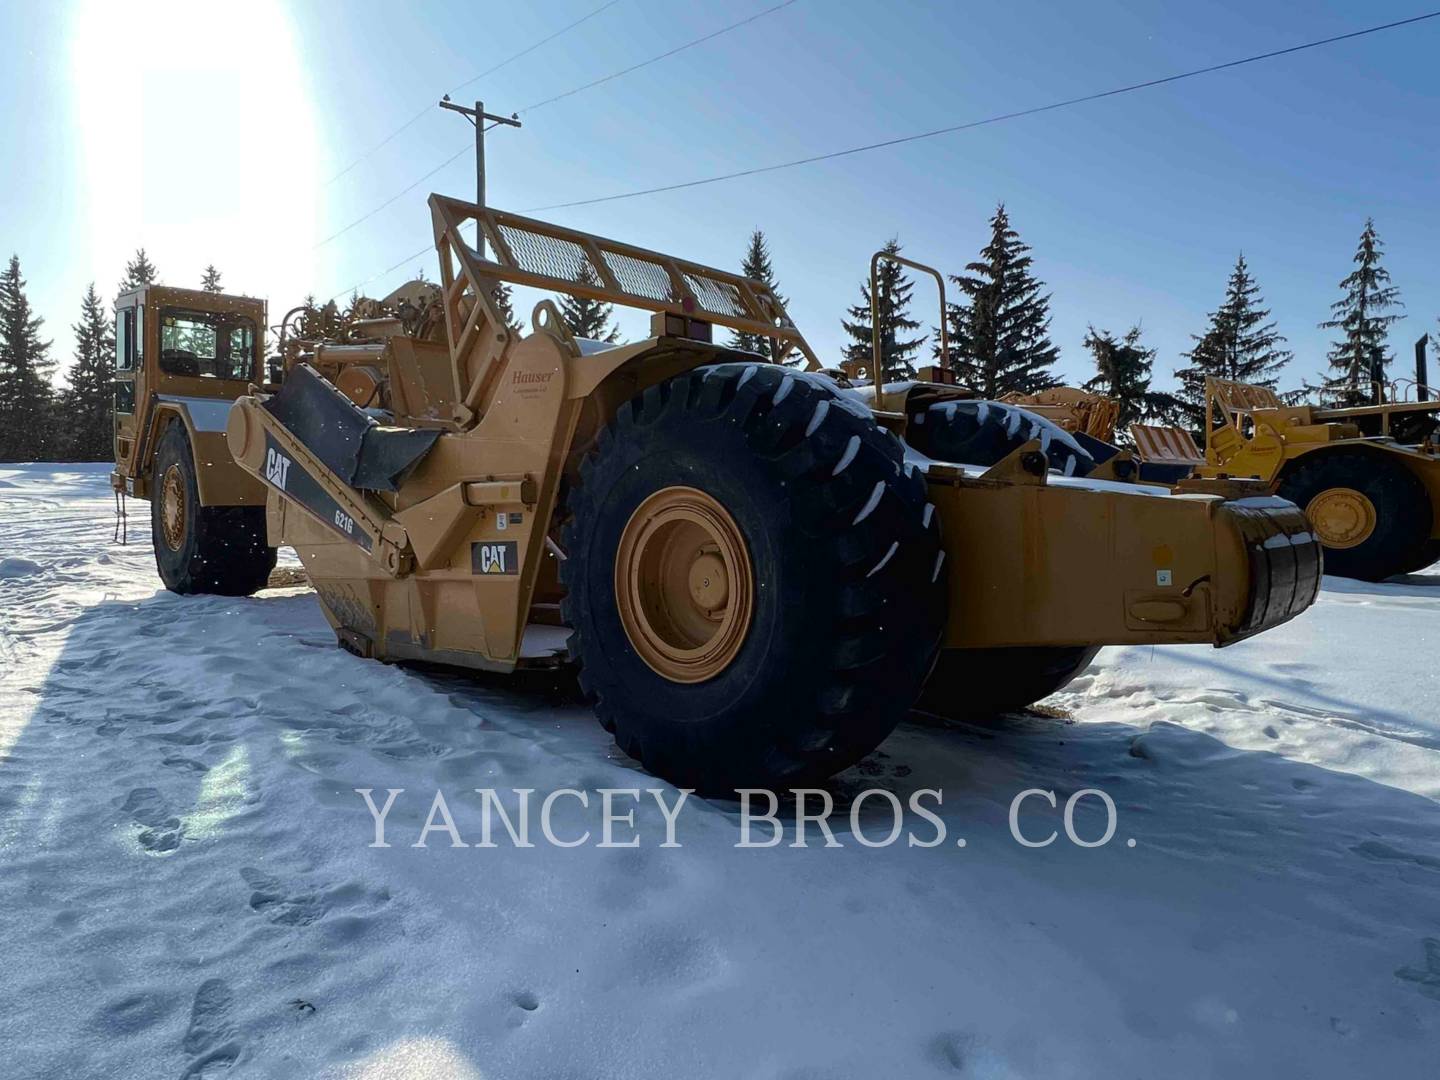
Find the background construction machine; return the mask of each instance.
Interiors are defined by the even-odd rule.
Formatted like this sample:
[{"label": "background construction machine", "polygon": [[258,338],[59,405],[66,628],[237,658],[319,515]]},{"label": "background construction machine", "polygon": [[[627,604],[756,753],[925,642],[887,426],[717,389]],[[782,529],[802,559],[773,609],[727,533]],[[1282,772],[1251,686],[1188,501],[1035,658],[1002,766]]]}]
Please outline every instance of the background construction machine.
[{"label": "background construction machine", "polygon": [[[1286,405],[1269,389],[1207,377],[1204,454],[1184,430],[1135,424],[1131,430],[1143,459],[1191,468],[1198,478],[1253,477],[1264,481],[1272,491],[1301,507],[1325,549],[1326,572],[1373,582],[1418,570],[1440,559],[1440,452],[1430,420],[1440,411],[1440,400],[1425,398],[1344,408]],[[1423,440],[1408,443],[1401,438],[1423,432]]]},{"label": "background construction machine", "polygon": [[[1124,482],[1107,466],[1079,481],[1069,437],[1040,418],[942,382],[861,388],[828,376],[774,294],[759,282],[615,241],[436,195],[430,199],[441,272],[438,296],[415,318],[372,327],[375,341],[314,343],[282,348],[283,382],[237,399],[226,428],[234,463],[266,487],[267,541],[295,548],[342,645],[363,657],[429,661],[499,672],[574,661],[599,717],[627,753],[674,782],[711,789],[818,778],[850,765],[876,746],[923,693],[924,708],[955,716],[1023,706],[1064,685],[1104,643],[1233,642],[1291,618],[1315,599],[1319,554],[1296,508],[1278,500],[1230,499],[1260,486],[1220,483],[1185,498]],[[537,304],[528,336],[508,328],[495,297],[502,282],[631,306],[652,312],[652,337],[619,346],[574,338],[549,300]],[[712,343],[714,325],[766,335],[775,343],[774,362]],[[987,453],[993,465],[951,465],[925,453],[964,444]]]}]

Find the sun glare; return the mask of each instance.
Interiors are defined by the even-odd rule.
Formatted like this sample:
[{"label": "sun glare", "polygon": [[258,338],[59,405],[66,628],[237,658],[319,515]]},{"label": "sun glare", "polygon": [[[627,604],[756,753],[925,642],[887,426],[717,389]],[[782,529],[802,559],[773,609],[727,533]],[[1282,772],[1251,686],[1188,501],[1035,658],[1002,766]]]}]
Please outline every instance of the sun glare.
[{"label": "sun glare", "polygon": [[203,267],[211,262],[221,270],[226,290],[271,298],[271,308],[290,303],[313,287],[318,133],[291,15],[275,0],[217,3],[158,2],[135,6],[84,0],[76,6],[70,29],[71,107],[81,139],[85,200],[82,210],[90,266],[102,292],[112,288],[134,248],[144,245],[166,284],[197,287]]}]

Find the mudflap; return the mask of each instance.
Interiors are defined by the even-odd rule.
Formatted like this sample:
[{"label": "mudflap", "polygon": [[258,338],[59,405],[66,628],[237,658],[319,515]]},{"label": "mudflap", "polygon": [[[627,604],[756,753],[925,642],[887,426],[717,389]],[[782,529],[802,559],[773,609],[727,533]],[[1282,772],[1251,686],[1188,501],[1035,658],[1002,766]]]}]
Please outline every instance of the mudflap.
[{"label": "mudflap", "polygon": [[1247,553],[1250,579],[1247,613],[1235,632],[1217,644],[1228,645],[1284,623],[1309,607],[1317,598],[1323,572],[1323,547],[1310,529],[1302,511],[1293,504],[1276,497],[1230,500],[1221,505],[1220,513],[1232,520],[1241,536]]}]

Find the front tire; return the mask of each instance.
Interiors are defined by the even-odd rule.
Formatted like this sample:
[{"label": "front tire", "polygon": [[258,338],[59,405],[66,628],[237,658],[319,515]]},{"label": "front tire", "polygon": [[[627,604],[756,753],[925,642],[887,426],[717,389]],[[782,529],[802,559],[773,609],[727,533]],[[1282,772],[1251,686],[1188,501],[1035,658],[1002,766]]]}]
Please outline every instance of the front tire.
[{"label": "front tire", "polygon": [[1432,529],[1432,511],[1424,484],[1402,465],[1379,452],[1350,452],[1319,453],[1303,460],[1280,484],[1277,494],[1301,507],[1324,548],[1325,572],[1376,583],[1417,565]]},{"label": "front tire", "polygon": [[876,747],[903,717],[931,666],[943,632],[946,592],[938,523],[920,474],[904,465],[899,441],[876,425],[868,410],[818,378],[764,364],[727,364],[694,370],[651,388],[621,408],[584,459],[568,496],[561,575],[568,592],[562,606],[582,684],[602,722],[625,752],[670,782],[707,791],[812,781],[851,766]]},{"label": "front tire", "polygon": [[176,420],[167,426],[157,445],[151,480],[152,541],[159,576],[168,590],[181,594],[251,595],[265,586],[276,562],[276,549],[267,545],[264,507],[200,505],[192,446],[184,426]]}]

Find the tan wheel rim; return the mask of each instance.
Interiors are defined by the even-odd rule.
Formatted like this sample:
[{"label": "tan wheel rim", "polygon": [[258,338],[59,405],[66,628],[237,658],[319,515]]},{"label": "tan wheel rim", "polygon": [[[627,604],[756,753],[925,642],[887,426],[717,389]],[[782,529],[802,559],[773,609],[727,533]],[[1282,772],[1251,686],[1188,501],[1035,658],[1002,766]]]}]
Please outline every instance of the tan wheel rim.
[{"label": "tan wheel rim", "polygon": [[745,640],[753,615],[754,581],[746,544],[732,517],[718,501],[701,490],[676,485],[654,493],[635,510],[622,533],[615,565],[615,591],[621,621],[633,649],[657,674],[676,683],[698,683],[716,676],[732,662]]},{"label": "tan wheel rim", "polygon": [[1339,549],[1352,548],[1364,542],[1373,534],[1376,523],[1376,510],[1370,499],[1359,491],[1345,486],[1322,490],[1307,504],[1306,513],[1318,537],[1325,546]]},{"label": "tan wheel rim", "polygon": [[173,551],[180,551],[184,541],[186,522],[186,507],[184,478],[179,465],[171,465],[164,474],[161,491],[161,519],[165,543]]}]

